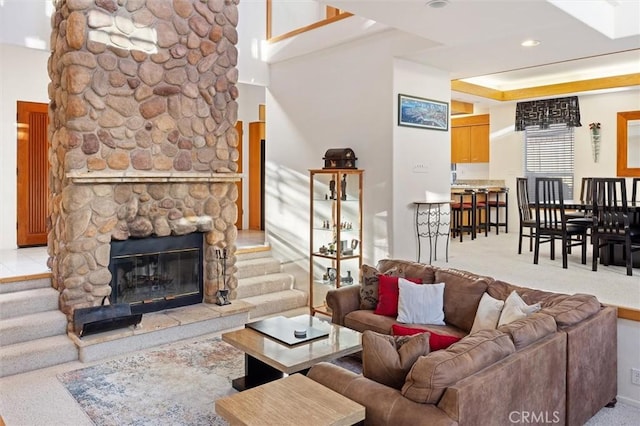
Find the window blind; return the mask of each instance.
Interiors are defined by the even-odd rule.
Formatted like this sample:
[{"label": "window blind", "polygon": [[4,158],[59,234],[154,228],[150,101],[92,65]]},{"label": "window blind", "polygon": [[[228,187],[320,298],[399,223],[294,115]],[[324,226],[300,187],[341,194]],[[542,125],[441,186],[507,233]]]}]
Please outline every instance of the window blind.
[{"label": "window blind", "polygon": [[555,124],[546,129],[540,129],[537,125],[525,128],[525,175],[528,179],[528,186],[531,203],[538,197],[535,193],[535,177],[560,177],[563,182],[563,199],[573,199],[574,173],[574,127],[568,127],[564,124]]}]

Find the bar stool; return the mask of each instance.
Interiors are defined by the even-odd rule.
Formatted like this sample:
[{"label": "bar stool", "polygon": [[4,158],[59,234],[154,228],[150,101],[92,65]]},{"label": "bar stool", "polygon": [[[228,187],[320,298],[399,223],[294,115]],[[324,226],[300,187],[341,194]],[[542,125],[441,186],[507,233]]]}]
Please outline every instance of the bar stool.
[{"label": "bar stool", "polygon": [[489,193],[488,189],[484,188],[480,188],[475,190],[476,207],[475,212],[477,220],[477,224],[476,225],[480,230],[484,229],[485,237],[487,237],[490,226],[489,205]]},{"label": "bar stool", "polygon": [[[454,238],[459,234],[461,243],[463,240],[463,234],[465,231],[470,233],[472,239],[475,239],[475,220],[476,202],[475,191],[468,189],[463,192],[458,194],[455,194],[456,200],[451,203],[451,207],[452,222],[451,231]],[[465,201],[465,197],[468,197],[471,196],[471,202]],[[466,212],[467,218],[467,225],[464,224],[464,218]]]},{"label": "bar stool", "polygon": [[[505,233],[508,233],[508,201],[509,187],[501,187],[500,189],[489,191],[489,218],[491,217],[491,211],[495,208],[496,217],[494,221],[489,220],[489,227],[495,226],[497,236],[499,233],[499,227],[504,226],[505,230]],[[500,209],[504,209],[504,222],[500,222]],[[505,194],[502,199],[501,194]]]}]

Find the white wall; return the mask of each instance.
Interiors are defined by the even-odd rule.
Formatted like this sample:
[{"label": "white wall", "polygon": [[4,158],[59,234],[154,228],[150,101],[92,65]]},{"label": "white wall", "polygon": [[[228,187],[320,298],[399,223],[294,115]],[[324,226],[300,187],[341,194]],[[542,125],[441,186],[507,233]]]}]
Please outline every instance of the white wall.
[{"label": "white wall", "polygon": [[618,338],[618,399],[623,402],[632,404],[640,408],[640,386],[631,383],[631,368],[640,369],[640,322],[627,320],[619,319],[617,324]]},{"label": "white wall", "polygon": [[266,0],[243,0],[238,5],[239,20],[237,28],[239,41],[237,46],[238,52],[238,62],[239,82],[264,86],[268,84],[269,77],[268,65],[262,61],[263,49],[264,41],[266,37]]},{"label": "white wall", "polygon": [[11,249],[16,248],[16,211],[17,183],[16,178],[17,156],[17,128],[16,120],[17,108],[17,100],[44,103],[49,103],[47,88],[49,81],[47,70],[47,63],[49,52],[4,44],[0,44],[0,183],[0,197],[3,201],[0,205],[0,249]]},{"label": "white wall", "polygon": [[[441,194],[441,198],[448,199],[450,190],[450,130],[444,131],[397,126],[398,105],[397,94],[405,94],[450,103],[450,76],[443,71],[403,60],[394,60],[393,90],[394,115],[388,118],[393,129],[393,160],[391,164],[393,171],[393,193],[391,225],[391,246],[389,250],[393,257],[413,260],[417,260],[417,241],[415,227],[415,212],[414,201],[425,201],[427,191],[434,194]],[[421,262],[429,261],[429,247],[427,239],[422,239]],[[441,238],[438,245],[438,251],[444,259],[446,239]]]}]

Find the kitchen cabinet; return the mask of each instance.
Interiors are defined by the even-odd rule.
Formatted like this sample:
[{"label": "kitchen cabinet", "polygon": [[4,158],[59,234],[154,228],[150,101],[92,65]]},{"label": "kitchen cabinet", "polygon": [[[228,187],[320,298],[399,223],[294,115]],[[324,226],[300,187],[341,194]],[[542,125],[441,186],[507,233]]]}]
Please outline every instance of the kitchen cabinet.
[{"label": "kitchen cabinet", "polygon": [[485,163],[489,162],[489,114],[458,118],[451,120],[451,163]]}]

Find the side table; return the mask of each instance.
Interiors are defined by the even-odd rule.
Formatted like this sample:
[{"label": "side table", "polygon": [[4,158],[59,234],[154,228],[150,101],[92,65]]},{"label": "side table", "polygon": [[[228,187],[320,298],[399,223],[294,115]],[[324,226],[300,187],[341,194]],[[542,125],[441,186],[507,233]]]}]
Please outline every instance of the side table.
[{"label": "side table", "polygon": [[[446,237],[446,260],[448,263],[448,253],[450,226],[450,209],[443,211],[442,206],[451,204],[451,200],[435,200],[433,201],[419,201],[413,202],[416,211],[415,220],[416,232],[418,243],[418,252],[417,261],[421,262],[421,238],[428,238],[429,246],[430,250],[429,255],[429,265],[433,260],[437,260],[437,245],[439,236]],[[449,220],[443,222],[443,216],[448,216]]]},{"label": "side table", "polygon": [[343,426],[352,425],[365,419],[365,407],[357,403],[301,374],[295,374],[215,401],[215,411],[232,425],[261,425],[297,426],[301,425],[312,426],[330,425],[335,426]]}]

